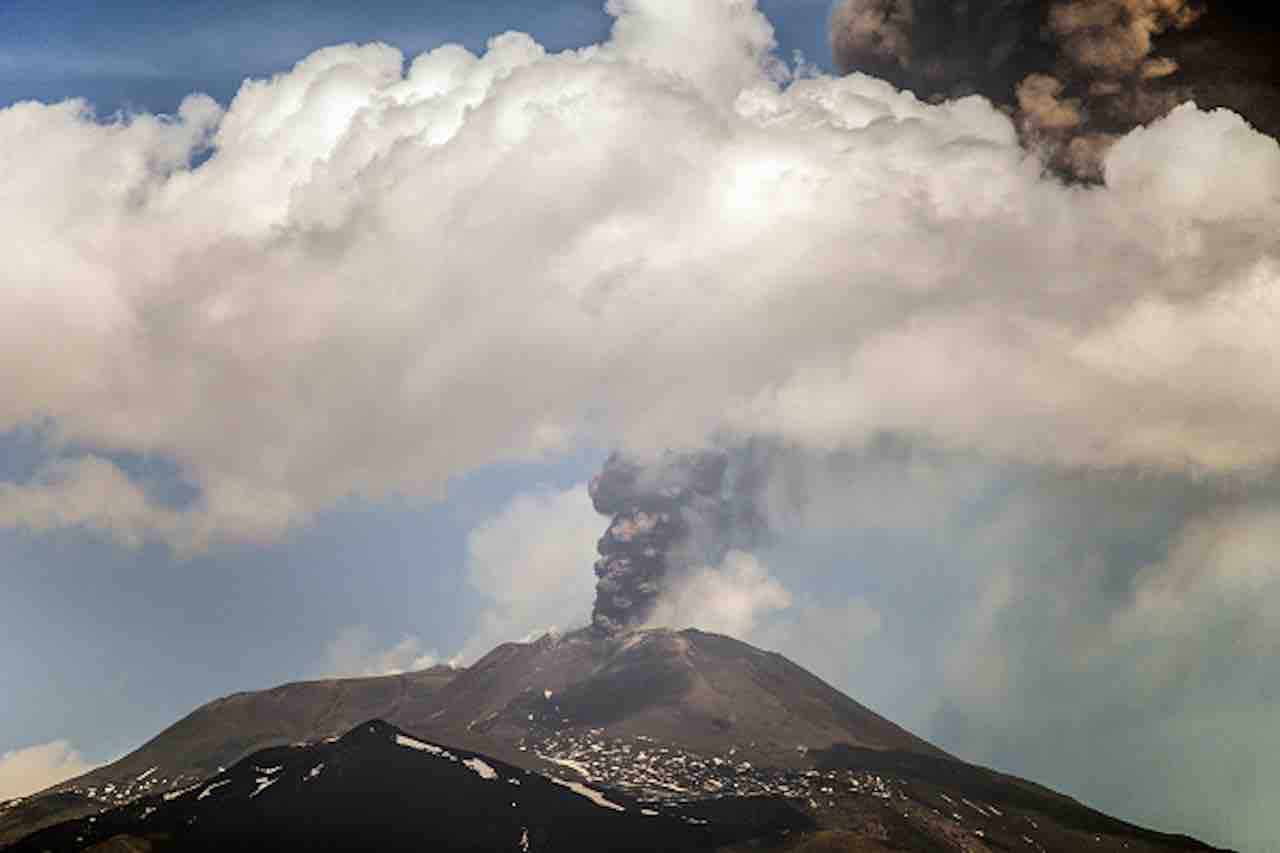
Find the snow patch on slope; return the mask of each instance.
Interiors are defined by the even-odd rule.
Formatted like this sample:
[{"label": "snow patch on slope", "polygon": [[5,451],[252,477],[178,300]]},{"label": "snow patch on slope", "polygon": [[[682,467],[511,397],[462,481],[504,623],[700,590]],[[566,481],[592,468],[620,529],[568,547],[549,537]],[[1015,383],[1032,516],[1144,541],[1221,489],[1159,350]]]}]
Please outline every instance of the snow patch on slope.
[{"label": "snow patch on slope", "polygon": [[255,779],[257,787],[250,795],[251,799],[257,796],[279,780],[280,776],[260,776]]},{"label": "snow patch on slope", "polygon": [[420,741],[404,735],[396,734],[395,741],[398,745],[435,755],[453,761],[458,761],[457,757],[448,751],[440,747]]},{"label": "snow patch on slope", "polygon": [[622,812],[626,811],[625,807],[612,802],[606,798],[601,793],[578,782],[572,782],[551,778],[551,781],[568,789],[590,800],[599,806]]},{"label": "snow patch on slope", "polygon": [[163,800],[167,802],[178,798],[200,787],[202,783],[198,783],[180,789],[167,792],[163,794]]},{"label": "snow patch on slope", "polygon": [[217,781],[212,783],[205,788],[197,798],[197,800],[202,800],[209,796],[215,790],[223,786],[230,784],[232,780],[228,779]]},{"label": "snow patch on slope", "polygon": [[471,758],[463,761],[462,763],[482,778],[486,780],[495,780],[498,776],[497,772],[489,765],[478,758]]}]

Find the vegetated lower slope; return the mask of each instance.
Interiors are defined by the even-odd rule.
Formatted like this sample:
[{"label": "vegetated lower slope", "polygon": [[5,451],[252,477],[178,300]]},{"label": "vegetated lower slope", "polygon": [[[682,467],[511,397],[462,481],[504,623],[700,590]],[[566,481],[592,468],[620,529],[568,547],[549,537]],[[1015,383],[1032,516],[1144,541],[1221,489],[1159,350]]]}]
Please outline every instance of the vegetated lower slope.
[{"label": "vegetated lower slope", "polygon": [[575,782],[560,782],[486,756],[422,740],[382,721],[370,721],[338,739],[300,747],[279,747],[260,751],[222,773],[176,792],[149,796],[97,816],[74,821],[36,833],[13,848],[14,853],[49,850],[254,851],[559,851],[708,851],[736,841],[806,829],[813,824],[804,815],[781,800],[722,801],[702,815],[693,807],[645,809],[624,795]]},{"label": "vegetated lower slope", "polygon": [[885,846],[880,842],[846,831],[829,830],[816,833],[799,840],[795,845],[788,848],[791,853],[890,853],[894,849]]}]

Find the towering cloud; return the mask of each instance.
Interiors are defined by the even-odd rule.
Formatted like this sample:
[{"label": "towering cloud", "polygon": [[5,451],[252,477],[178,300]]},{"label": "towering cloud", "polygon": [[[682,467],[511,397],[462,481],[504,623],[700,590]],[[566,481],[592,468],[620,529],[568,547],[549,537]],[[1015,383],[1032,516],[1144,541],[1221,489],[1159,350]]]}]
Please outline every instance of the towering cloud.
[{"label": "towering cloud", "polygon": [[[501,460],[547,458],[579,443],[619,445],[649,455],[667,446],[696,446],[712,433],[765,434],[815,448],[857,447],[888,431],[988,453],[1069,464],[1237,471],[1280,461],[1267,370],[1275,345],[1253,305],[1274,300],[1277,146],[1233,114],[1184,108],[1110,147],[1101,188],[1085,194],[1042,179],[1007,117],[978,97],[930,105],[865,75],[784,80],[769,52],[769,23],[746,2],[612,4],[618,22],[610,42],[552,56],[518,33],[496,37],[482,57],[448,45],[404,63],[387,45],[328,47],[272,79],[247,81],[228,109],[193,95],[175,116],[96,118],[86,103],[20,104],[0,112],[6,203],[0,222],[12,239],[1,291],[0,427],[37,430],[46,465],[0,491],[0,520],[38,530],[80,525],[116,532],[124,542],[167,541],[188,552],[221,542],[268,539],[351,495],[437,497],[452,475]],[[179,506],[163,501],[120,460],[149,454],[171,461],[194,495]],[[672,48],[705,34],[704,51]]]}]

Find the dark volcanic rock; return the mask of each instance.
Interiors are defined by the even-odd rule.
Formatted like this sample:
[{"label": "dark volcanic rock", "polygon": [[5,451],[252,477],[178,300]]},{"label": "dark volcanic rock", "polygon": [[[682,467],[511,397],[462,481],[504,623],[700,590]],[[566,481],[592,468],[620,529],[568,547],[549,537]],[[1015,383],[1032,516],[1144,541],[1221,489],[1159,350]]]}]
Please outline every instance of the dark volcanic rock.
[{"label": "dark volcanic rock", "polygon": [[17,799],[0,804],[0,847],[13,842],[26,835],[48,826],[78,817],[90,815],[102,810],[103,804],[94,799],[72,791],[62,791],[34,797]]},{"label": "dark volcanic rock", "polygon": [[43,830],[15,846],[14,851],[85,850],[102,844],[155,850],[330,851],[704,851],[763,833],[774,834],[813,826],[809,818],[781,802],[722,801],[704,817],[696,808],[643,809],[626,796],[577,783],[559,782],[482,755],[422,740],[381,721],[370,721],[335,740],[303,747],[280,747],[258,752],[222,773],[177,792],[145,798],[103,814]]},{"label": "dark volcanic rock", "polygon": [[1186,836],[1155,832],[1115,818],[1085,806],[1078,801],[1031,782],[951,758],[941,758],[913,753],[862,749],[841,744],[814,754],[815,767],[829,773],[833,771],[892,774],[910,798],[951,811],[954,806],[968,813],[972,821],[981,823],[983,835],[994,846],[1016,847],[1034,824],[1036,841],[1046,849],[1070,850],[1103,837],[1121,839],[1126,850],[1151,850],[1206,851],[1216,849]]},{"label": "dark volcanic rock", "polygon": [[[502,776],[556,794],[565,792],[590,808],[583,830],[606,850],[625,849],[590,833],[615,831],[619,814],[543,777],[587,786],[635,817],[679,816],[685,829],[716,825],[715,838],[742,838],[794,825],[796,809],[816,824],[901,850],[1167,851],[1208,849],[1191,839],[1154,833],[1115,819],[1035,784],[965,764],[871,711],[784,658],[723,636],[696,631],[650,630],[611,635],[590,630],[500,646],[469,668],[369,679],[291,685],[210,703],[116,764],[21,804],[47,823],[66,805],[69,817],[129,801],[114,812],[39,834],[62,844],[80,837],[126,850],[143,841],[163,850],[180,836],[185,850],[222,844],[237,849],[304,849],[315,827],[345,845],[358,835],[369,849],[401,849],[394,833],[368,842],[411,803],[424,814],[409,821],[418,837],[435,840],[417,849],[462,849],[460,825],[438,826],[462,814],[465,824],[492,822],[467,837],[500,850],[515,830],[553,828],[533,820],[535,800],[507,799],[497,805],[502,818],[481,818],[451,792],[470,791],[481,800],[496,789],[461,762],[477,756]],[[357,729],[340,740],[325,740],[335,722],[358,708],[386,708],[394,725],[446,747],[457,760],[420,764],[432,750],[398,747],[387,723]],[[244,760],[224,774],[217,766],[249,740],[264,736],[284,744]],[[705,836],[662,835],[651,849],[701,849]],[[210,822],[220,795],[235,808],[193,835],[181,821]],[[215,770],[195,778],[189,768],[211,766]],[[318,779],[305,775],[324,763]],[[9,825],[11,833],[35,828]]]},{"label": "dark volcanic rock", "polygon": [[[156,776],[173,782],[192,781],[213,774],[253,752],[266,747],[320,739],[345,732],[362,721],[373,718],[395,718],[405,710],[429,704],[437,692],[455,677],[457,670],[442,666],[418,672],[384,677],[321,680],[288,684],[267,690],[238,693],[205,704],[121,760],[97,769],[73,781],[79,789],[95,789],[100,796],[105,786],[113,783],[120,793],[151,768],[157,768]],[[135,783],[133,793],[145,793]]]},{"label": "dark volcanic rock", "polygon": [[604,638],[590,630],[528,644],[505,644],[463,672],[436,696],[437,707],[427,716],[404,721],[406,727],[497,754],[553,733],[578,732],[599,728],[616,737],[645,737],[694,752],[717,753],[731,750],[753,764],[798,766],[805,761],[803,750],[844,742],[874,748],[946,754],[847,697],[787,659],[724,636],[689,630],[677,632],[655,629]]}]

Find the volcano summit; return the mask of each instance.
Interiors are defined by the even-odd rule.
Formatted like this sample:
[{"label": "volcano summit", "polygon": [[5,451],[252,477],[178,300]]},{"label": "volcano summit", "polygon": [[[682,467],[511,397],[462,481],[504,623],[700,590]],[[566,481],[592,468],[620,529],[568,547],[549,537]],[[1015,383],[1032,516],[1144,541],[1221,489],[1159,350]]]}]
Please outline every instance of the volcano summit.
[{"label": "volcano summit", "polygon": [[[960,761],[857,703],[782,656],[716,634],[658,629],[604,633],[594,627],[566,635],[501,645],[470,667],[372,678],[306,682],[226,697],[199,708],[130,755],[33,798],[0,806],[0,841],[18,841],[15,850],[144,850],[208,849],[234,842],[246,849],[319,849],[309,823],[326,827],[324,850],[355,850],[374,842],[388,850],[435,838],[439,850],[536,850],[623,849],[607,838],[638,838],[627,820],[653,817],[641,835],[671,850],[800,849],[820,826],[847,849],[944,851],[1121,849],[1135,851],[1210,850],[1192,839],[1153,832],[1116,820],[1037,785]],[[450,809],[423,812],[419,802],[433,802],[463,783],[476,798]],[[510,797],[483,782],[492,774],[532,788]],[[415,762],[394,746],[405,745],[453,763]],[[548,820],[553,815],[581,822],[576,831]],[[578,796],[565,800],[547,780]],[[360,728],[371,717],[388,721]]]}]

